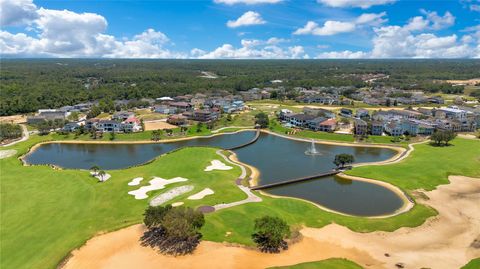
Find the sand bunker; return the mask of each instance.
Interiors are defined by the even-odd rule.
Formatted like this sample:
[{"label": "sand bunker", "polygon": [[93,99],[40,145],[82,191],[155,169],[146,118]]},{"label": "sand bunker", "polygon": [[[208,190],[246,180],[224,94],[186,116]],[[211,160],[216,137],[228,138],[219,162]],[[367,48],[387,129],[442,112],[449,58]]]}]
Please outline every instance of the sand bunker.
[{"label": "sand bunker", "polygon": [[136,190],[128,192],[128,194],[136,196],[135,197],[135,199],[144,199],[148,198],[147,192],[155,190],[163,189],[166,185],[174,183],[187,181],[189,179],[178,177],[176,177],[172,179],[168,180],[161,178],[157,177],[153,177],[155,178],[149,181],[150,185],[146,186],[143,186]]},{"label": "sand bunker", "polygon": [[214,192],[213,190],[209,188],[206,188],[201,191],[195,194],[188,197],[187,199],[192,200],[198,200],[202,199],[206,196],[214,194]]},{"label": "sand bunker", "polygon": [[0,159],[1,159],[7,158],[13,156],[18,152],[15,150],[0,150]]},{"label": "sand bunker", "polygon": [[[439,186],[437,190],[425,193],[430,199],[418,201],[433,207],[439,211],[439,215],[428,220],[422,226],[411,228],[402,228],[392,232],[357,233],[337,224],[331,224],[319,229],[309,228],[302,229],[303,239],[298,243],[290,246],[288,250],[277,255],[267,254],[254,250],[206,241],[202,241],[193,255],[178,257],[165,256],[150,248],[141,246],[139,240],[144,230],[144,225],[136,225],[114,232],[98,236],[88,241],[85,246],[72,252],[73,256],[67,263],[65,268],[101,268],[105,269],[140,268],[253,268],[263,268],[325,259],[333,257],[343,257],[356,262],[366,268],[397,268],[394,264],[403,263],[406,268],[459,268],[475,257],[480,257],[480,249],[472,246],[472,242],[478,238],[480,223],[480,179],[450,176],[451,184]],[[220,256],[222,263],[217,261]]]},{"label": "sand bunker", "polygon": [[151,200],[150,203],[151,206],[157,206],[162,205],[162,204],[175,198],[176,197],[191,191],[195,188],[191,185],[184,185],[186,186],[182,186],[174,188],[164,193],[158,195]]},{"label": "sand bunker", "polygon": [[140,183],[143,179],[143,177],[138,177],[133,179],[127,184],[130,186],[136,186],[140,184]]},{"label": "sand bunker", "polygon": [[224,163],[218,160],[212,160],[211,163],[211,165],[206,167],[204,170],[205,171],[222,170],[231,170],[233,167],[225,165]]},{"label": "sand bunker", "polygon": [[184,202],[174,202],[176,203],[172,203],[172,207],[176,207],[184,205]]},{"label": "sand bunker", "polygon": [[107,173],[104,174],[106,175],[100,176],[98,172],[90,172],[90,174],[99,180],[99,181],[104,182],[111,178],[111,175]]}]

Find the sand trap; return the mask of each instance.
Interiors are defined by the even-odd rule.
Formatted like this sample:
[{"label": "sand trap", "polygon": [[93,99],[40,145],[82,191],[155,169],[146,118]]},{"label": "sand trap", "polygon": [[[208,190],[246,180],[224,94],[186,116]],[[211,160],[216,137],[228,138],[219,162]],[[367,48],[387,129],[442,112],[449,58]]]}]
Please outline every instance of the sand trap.
[{"label": "sand trap", "polygon": [[15,150],[0,150],[0,159],[1,159],[7,158],[13,156],[18,152]]},{"label": "sand trap", "polygon": [[140,183],[143,179],[143,177],[138,177],[133,179],[127,184],[130,186],[136,186],[140,184]]},{"label": "sand trap", "polygon": [[176,207],[181,206],[185,203],[183,202],[174,202],[176,203],[172,203],[172,207]]},{"label": "sand trap", "polygon": [[165,188],[166,185],[174,183],[187,181],[189,179],[178,177],[176,177],[172,179],[168,180],[161,178],[157,177],[153,177],[155,178],[149,181],[150,185],[146,186],[143,186],[136,190],[128,192],[128,194],[135,196],[135,199],[144,199],[148,198],[147,192],[151,191]]},{"label": "sand trap", "polygon": [[213,190],[209,188],[206,188],[201,191],[195,194],[188,197],[187,199],[192,200],[198,200],[202,199],[206,196],[214,194],[214,192]]},{"label": "sand trap", "polygon": [[233,167],[225,165],[224,163],[218,160],[212,160],[211,163],[211,165],[206,167],[204,170],[205,171],[222,170],[229,170],[233,169]]},{"label": "sand trap", "polygon": [[111,175],[107,173],[102,177],[98,175],[98,172],[90,172],[90,174],[99,180],[99,181],[104,182],[111,178]]},{"label": "sand trap", "polygon": [[191,191],[195,188],[191,185],[184,185],[186,186],[182,186],[174,188],[164,193],[158,195],[151,200],[150,203],[151,206],[155,206],[162,205],[162,204],[175,198],[176,197]]},{"label": "sand trap", "polygon": [[[286,251],[279,254],[266,254],[253,250],[206,241],[202,241],[193,254],[182,257],[165,256],[150,248],[141,246],[139,240],[144,230],[144,225],[136,225],[114,232],[98,236],[88,241],[85,246],[72,252],[73,256],[66,264],[64,268],[101,268],[105,269],[140,268],[262,268],[319,260],[335,257],[343,257],[356,262],[365,268],[396,268],[395,263],[404,263],[406,268],[459,268],[475,257],[480,257],[480,249],[471,246],[472,242],[479,237],[480,217],[480,179],[476,179],[456,176],[450,176],[451,184],[439,186],[437,190],[426,193],[430,200],[419,200],[419,202],[430,205],[439,211],[439,216],[430,219],[421,226],[413,228],[402,228],[392,232],[355,233],[340,225],[330,224],[320,229],[302,228],[303,240],[293,245]],[[217,262],[221,256],[221,263]]]}]

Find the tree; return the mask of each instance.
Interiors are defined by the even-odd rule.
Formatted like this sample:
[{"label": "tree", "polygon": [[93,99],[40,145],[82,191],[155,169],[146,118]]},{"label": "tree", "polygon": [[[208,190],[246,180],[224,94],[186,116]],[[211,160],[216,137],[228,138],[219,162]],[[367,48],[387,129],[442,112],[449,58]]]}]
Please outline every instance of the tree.
[{"label": "tree", "polygon": [[97,106],[92,106],[90,110],[87,114],[87,118],[89,119],[94,118],[101,114],[101,111],[99,107]]},{"label": "tree", "polygon": [[386,100],[386,106],[389,107],[391,106],[391,101],[388,97]]},{"label": "tree", "polygon": [[261,126],[259,127],[261,128],[267,128],[269,125],[269,119],[267,114],[263,112],[261,112],[255,115],[255,125]]},{"label": "tree", "polygon": [[106,174],[106,172],[102,170],[100,170],[97,174],[97,175],[99,178],[99,180],[103,182],[104,179],[103,179]]},{"label": "tree", "polygon": [[335,158],[333,162],[337,167],[338,168],[344,168],[345,164],[349,164],[354,162],[354,156],[350,154],[347,154],[343,153],[335,156]]},{"label": "tree", "polygon": [[446,146],[448,146],[450,141],[454,139],[457,135],[456,133],[450,130],[449,131],[445,131],[443,135],[443,140]]},{"label": "tree", "polygon": [[68,120],[73,121],[78,121],[79,119],[79,112],[73,111],[75,112],[71,112],[71,113],[67,118]]},{"label": "tree", "polygon": [[185,255],[193,252],[200,241],[202,235],[199,231],[205,222],[203,213],[183,206],[177,207],[172,207],[168,205],[164,207],[160,206],[147,208],[144,215],[144,222],[148,229],[141,238],[142,246],[149,246],[153,248],[158,248],[161,253],[171,255]]},{"label": "tree", "polygon": [[196,126],[196,131],[197,133],[201,132],[203,127],[203,123],[202,122],[198,122]]},{"label": "tree", "polygon": [[140,119],[140,123],[142,131],[145,131],[145,124],[143,119]]},{"label": "tree", "polygon": [[447,146],[448,146],[450,141],[454,139],[457,135],[456,133],[450,130],[437,130],[431,135],[430,139],[435,142],[433,143],[438,146],[441,146],[441,143],[444,142],[446,147]]},{"label": "tree", "polygon": [[115,131],[112,131],[110,134],[109,140],[113,141],[114,140],[116,139],[116,135]]},{"label": "tree", "polygon": [[273,253],[277,253],[281,250],[285,250],[288,249],[288,243],[284,240],[290,236],[290,228],[286,222],[278,217],[264,216],[264,217],[255,219],[254,232],[252,235],[252,240],[256,243],[258,248],[263,252]]},{"label": "tree", "polygon": [[99,166],[95,165],[93,165],[90,169],[94,174],[95,176],[100,169]]},{"label": "tree", "polygon": [[164,131],[159,129],[157,130],[153,130],[152,133],[152,138],[150,138],[154,141],[159,141],[161,138],[161,136],[163,132]]}]

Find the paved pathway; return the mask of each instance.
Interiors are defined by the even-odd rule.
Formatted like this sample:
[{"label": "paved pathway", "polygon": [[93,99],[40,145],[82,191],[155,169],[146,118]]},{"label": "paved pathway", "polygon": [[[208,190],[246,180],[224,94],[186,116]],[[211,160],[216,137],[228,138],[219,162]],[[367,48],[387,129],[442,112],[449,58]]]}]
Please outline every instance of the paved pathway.
[{"label": "paved pathway", "polygon": [[216,153],[221,156],[227,162],[233,165],[239,166],[241,170],[241,174],[240,176],[236,182],[238,187],[241,190],[246,194],[247,194],[247,198],[246,199],[230,203],[224,204],[218,204],[213,206],[214,210],[216,211],[222,209],[253,202],[261,202],[262,200],[261,198],[256,195],[251,191],[249,187],[244,187],[246,186],[241,185],[241,180],[245,179],[247,175],[246,170],[244,166],[234,162],[229,159],[224,155],[223,155],[219,149]]}]

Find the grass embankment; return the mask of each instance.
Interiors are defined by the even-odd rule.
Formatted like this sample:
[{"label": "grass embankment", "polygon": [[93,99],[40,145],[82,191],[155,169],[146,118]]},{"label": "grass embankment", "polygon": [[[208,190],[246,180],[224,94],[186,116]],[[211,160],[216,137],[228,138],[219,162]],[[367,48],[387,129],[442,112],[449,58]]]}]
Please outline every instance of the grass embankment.
[{"label": "grass embankment", "polygon": [[443,184],[448,184],[448,175],[461,175],[475,177],[480,177],[480,140],[463,139],[457,138],[450,143],[453,145],[446,147],[439,147],[433,146],[427,143],[415,145],[415,149],[407,159],[398,163],[386,166],[365,166],[356,168],[346,172],[346,174],[389,182],[405,190],[413,190],[422,188],[426,190],[432,190],[437,186]]},{"label": "grass embankment", "polygon": [[[392,231],[402,227],[414,227],[420,225],[428,218],[437,214],[436,210],[421,204],[417,204],[409,211],[403,214],[384,219],[373,219],[343,216],[323,211],[308,203],[304,203],[291,199],[275,199],[264,197],[264,202],[255,204],[249,204],[226,211],[217,212],[207,216],[208,222],[204,229],[209,238],[213,238],[216,241],[223,241],[227,240],[252,245],[249,236],[253,228],[253,219],[265,215],[274,215],[284,218],[291,224],[301,224],[311,227],[321,227],[333,222],[342,225],[359,232],[368,232],[377,230]],[[480,140],[454,139],[451,147],[434,147],[428,144],[415,145],[415,150],[408,158],[399,163],[383,166],[367,166],[355,168],[347,173],[351,175],[381,180],[394,184],[408,192],[417,189],[423,189],[430,190],[441,184],[448,184],[448,175],[462,175],[476,177],[480,177],[480,158]],[[228,239],[223,235],[227,232],[232,232]],[[454,156],[462,159],[457,161]],[[232,227],[238,227],[234,232]],[[246,218],[252,219],[247,223]],[[245,222],[249,225],[241,225]]]},{"label": "grass embankment", "polygon": [[470,262],[461,268],[462,269],[476,269],[480,268],[480,258],[477,258],[470,261]]},{"label": "grass embankment", "polygon": [[[169,190],[176,186],[191,184],[195,186],[194,190],[177,198],[170,202],[183,201],[189,206],[211,205],[244,199],[246,195],[235,186],[234,182],[240,173],[239,167],[226,171],[202,172],[212,159],[221,159],[215,153],[216,149],[202,148],[187,148],[161,157],[147,165],[121,170],[108,171],[113,177],[104,183],[98,183],[87,171],[71,170],[55,170],[47,166],[24,166],[14,157],[0,160],[1,172],[1,241],[0,268],[54,268],[68,252],[82,244],[97,233],[115,230],[141,221],[148,200],[136,200],[126,192],[148,184],[148,180],[153,176],[171,178],[179,176],[186,178],[190,181],[169,185],[164,189],[150,193],[150,197]],[[309,203],[294,199],[282,198],[278,199],[262,196],[264,202],[247,204],[223,210],[206,215],[206,224],[202,230],[205,240],[239,243],[252,246],[251,236],[253,229],[254,219],[266,215],[283,217],[289,224],[297,226],[321,227],[334,222],[360,232],[368,232],[377,230],[392,231],[404,226],[413,227],[422,224],[427,218],[436,214],[435,210],[422,205],[416,205],[411,211],[397,216],[384,219],[373,219],[344,216],[324,211]],[[428,182],[430,169],[440,169],[445,177],[449,173],[477,176],[478,171],[473,171],[478,165],[479,141],[462,139],[456,139],[451,147],[430,149],[425,145],[418,145],[415,152],[405,161],[394,165],[356,168],[350,172],[364,177],[367,172],[379,170],[391,174],[392,181],[397,184],[414,182],[411,187],[428,188],[444,181]],[[26,153],[27,149],[38,142],[52,139],[51,136],[40,137],[35,135],[27,141],[8,148],[18,150],[17,156]],[[215,194],[198,201],[185,200],[188,196],[201,190],[206,187],[213,189]],[[415,171],[411,168],[395,169],[397,165],[425,166],[423,162],[429,160],[431,166]],[[128,181],[136,177],[145,177],[140,186],[127,186]],[[445,161],[452,156],[461,156],[461,162],[448,166],[453,160]],[[444,158],[438,156],[449,156]]]},{"label": "grass embankment", "polygon": [[351,261],[345,259],[337,258],[330,258],[332,259],[328,259],[320,261],[309,262],[297,264],[289,266],[271,267],[268,269],[361,269],[363,268],[359,265]]},{"label": "grass embankment", "polygon": [[[190,180],[169,185],[164,189],[149,193],[149,198],[179,185],[195,185],[194,190],[179,197],[171,202],[183,199],[187,205],[196,206],[204,204],[211,205],[224,202],[232,202],[246,198],[245,194],[236,187],[234,182],[241,170],[237,167],[231,170],[206,172],[202,171],[214,159],[220,159],[213,148],[187,148],[162,157],[147,165],[123,170],[107,171],[113,176],[107,182],[98,183],[96,179],[90,176],[88,171],[72,170],[55,170],[47,166],[23,166],[17,158],[13,157],[0,160],[1,172],[1,241],[0,268],[54,268],[69,251],[80,246],[87,240],[99,232],[111,231],[141,222],[143,212],[149,200],[137,200],[127,192],[148,184],[151,177],[156,176],[168,179],[179,176]],[[33,136],[31,140],[10,148],[18,150],[18,156],[25,153],[29,147],[47,137]],[[208,186],[217,193],[196,201],[184,199]],[[128,181],[136,177],[145,177],[140,186],[127,186]]]}]

